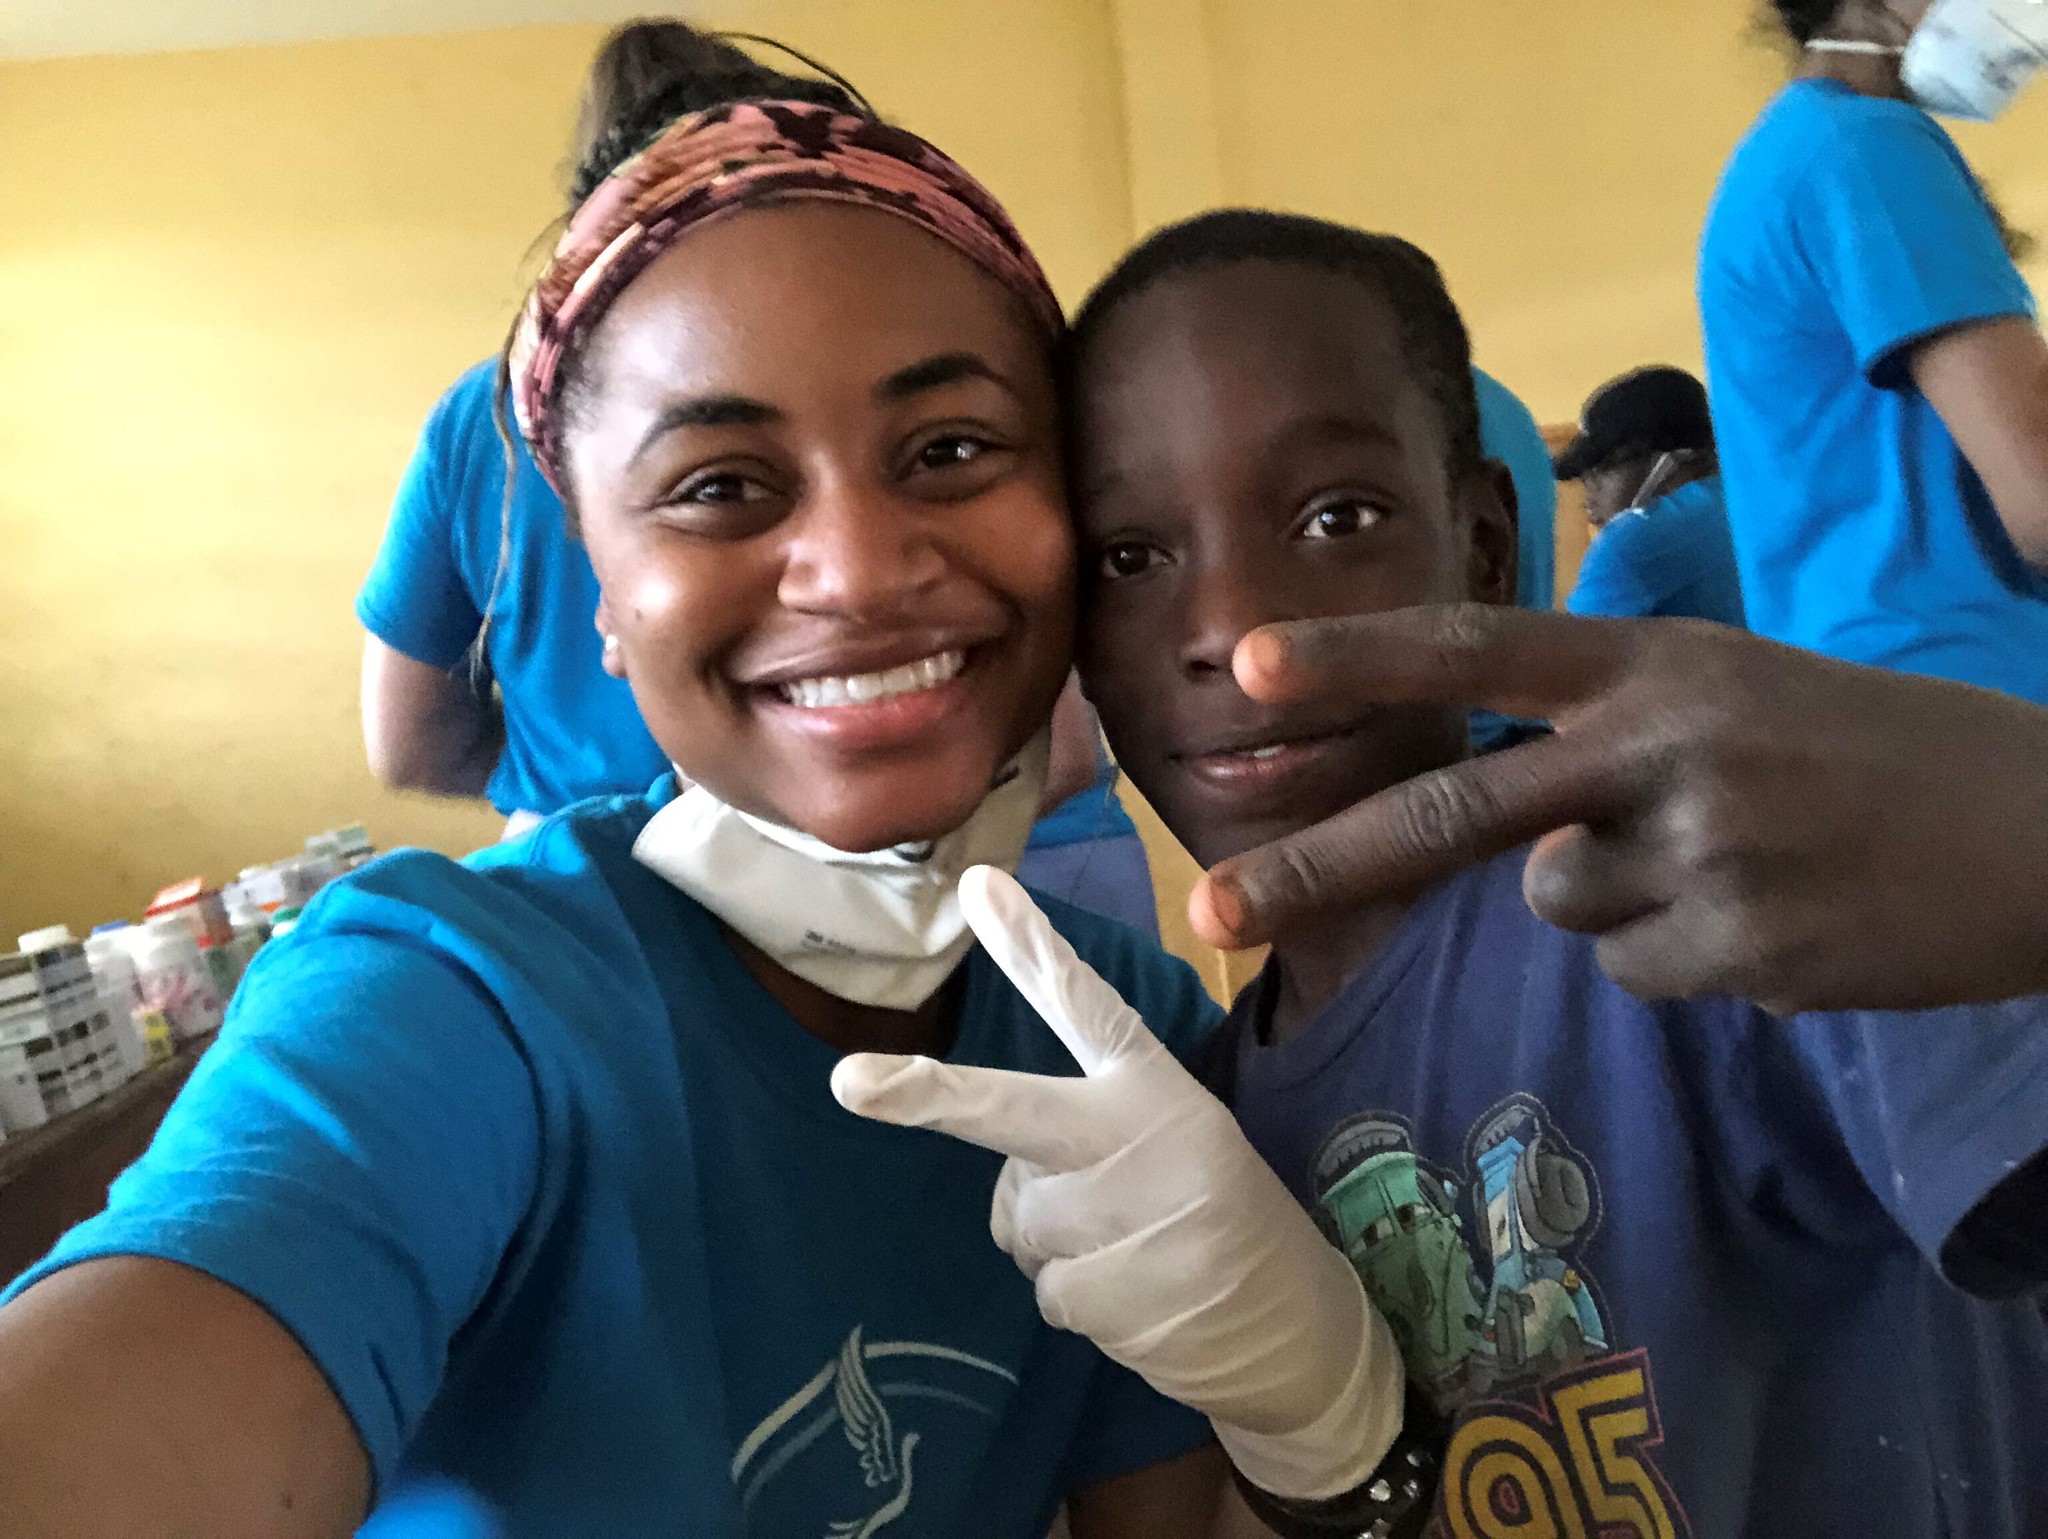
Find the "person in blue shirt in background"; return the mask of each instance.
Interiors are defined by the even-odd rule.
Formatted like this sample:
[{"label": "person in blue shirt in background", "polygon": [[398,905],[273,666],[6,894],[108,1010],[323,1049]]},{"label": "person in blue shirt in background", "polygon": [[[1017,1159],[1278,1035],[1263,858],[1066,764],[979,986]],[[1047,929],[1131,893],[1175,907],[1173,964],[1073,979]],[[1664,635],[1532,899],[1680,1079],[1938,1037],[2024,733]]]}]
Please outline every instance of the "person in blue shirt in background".
[{"label": "person in blue shirt in background", "polygon": [[[496,419],[497,358],[468,369],[433,407],[397,490],[385,535],[354,606],[366,633],[360,697],[365,750],[373,774],[393,788],[489,800],[515,835],[548,815],[593,796],[643,791],[670,768],[623,679],[606,673],[595,615],[600,594],[588,553],[520,435]],[[647,21],[622,26],[606,39],[587,70],[569,164],[580,165],[633,104],[676,76],[737,67],[746,56],[726,43],[674,23]]]},{"label": "person in blue shirt in background", "polygon": [[[1517,539],[1515,601],[1519,607],[1548,611],[1554,603],[1556,489],[1549,451],[1534,415],[1507,386],[1475,366],[1471,372],[1478,402],[1482,453],[1505,468],[1512,481]],[[1546,722],[1478,707],[1471,713],[1470,730],[1474,747],[1490,753],[1549,731]]]},{"label": "person in blue shirt in background", "polygon": [[559,501],[520,442],[503,445],[492,414],[497,365],[493,360],[469,369],[435,406],[399,488],[382,545],[355,603],[366,632],[362,698],[365,745],[374,774],[395,787],[490,800],[515,832],[584,798],[646,788],[669,767],[624,682],[604,672],[597,626],[598,581]]},{"label": "person in blue shirt in background", "polygon": [[[1613,1532],[1705,1539],[1821,1534],[2030,1539],[2048,1525],[2048,1249],[2038,1242],[2042,1173],[2048,1170],[2048,1004],[2039,999],[1932,1015],[1775,1015],[1730,996],[1638,1001],[1603,976],[1593,938],[1545,925],[1524,900],[1525,851],[1510,850],[1461,873],[1322,912],[1272,934],[1274,956],[1206,1054],[1209,1079],[1267,1161],[1352,1261],[1401,1343],[1413,1385],[1452,1421],[1431,1534]],[[1507,606],[1512,538],[1500,473],[1480,449],[1463,326],[1431,260],[1404,241],[1246,209],[1205,215],[1154,235],[1123,260],[1076,317],[1073,415],[1082,555],[1098,569],[1080,624],[1082,672],[1126,771],[1205,866],[1352,819],[1415,776],[1424,833],[1494,799],[1454,793],[1457,771],[1496,765],[1503,786],[1531,785],[1579,751],[1572,712],[1557,736],[1467,763],[1462,707],[1417,689],[1412,657],[1380,704],[1242,687],[1279,653],[1255,628],[1462,600]],[[1646,621],[1589,626],[1590,644],[1667,633]],[[1632,756],[1614,746],[1593,772],[1625,777]],[[1721,637],[1701,626],[1675,633],[1699,647]],[[1589,622],[1516,614],[1569,630]]]},{"label": "person in blue shirt in background", "polygon": [[1690,617],[1736,626],[1745,623],[1741,592],[1723,497],[1705,388],[1694,376],[1680,369],[1659,366],[1635,370],[1601,387],[1584,405],[1580,432],[1556,460],[1556,479],[1581,482],[1593,537],[1566,606],[1572,614],[1617,617]]},{"label": "person in blue shirt in background", "polygon": [[1517,556],[1515,601],[1521,608],[1551,610],[1555,599],[1555,524],[1557,497],[1550,453],[1536,418],[1523,401],[1499,380],[1475,366],[1472,375],[1479,405],[1481,446],[1486,457],[1506,465],[1512,478],[1516,500]]},{"label": "person in blue shirt in background", "polygon": [[1053,795],[1078,782],[1083,787],[1060,800],[1036,822],[1016,877],[1029,887],[1126,924],[1156,941],[1160,935],[1157,901],[1148,855],[1138,831],[1116,790],[1120,775],[1105,748],[1094,710],[1082,696],[1078,679],[1070,679],[1054,712]]},{"label": "person in blue shirt in background", "polygon": [[1848,660],[1960,680],[2048,703],[2048,353],[2003,220],[1934,113],[1994,119],[2048,57],[2048,6],[2013,0],[1774,0],[1780,22],[1802,54],[1798,77],[1771,102],[1730,159],[1706,222],[1698,273],[1709,387],[1747,616],[1756,632]]},{"label": "person in blue shirt in background", "polygon": [[[516,434],[501,434],[493,412],[496,362],[469,369],[434,406],[399,488],[382,544],[355,603],[366,632],[361,717],[372,772],[394,788],[489,799],[515,833],[585,797],[643,791],[670,767],[622,680],[606,673],[597,625],[598,582],[565,510]],[[1057,707],[1045,821],[1036,829],[1019,875],[1033,887],[1158,936],[1158,920],[1149,862],[1135,826],[1115,793],[1115,777],[1092,712],[1072,685]],[[618,117],[617,103],[645,96],[663,79],[685,72],[739,68],[740,51],[673,21],[627,24],[608,38],[590,67],[575,137],[578,161]]]}]

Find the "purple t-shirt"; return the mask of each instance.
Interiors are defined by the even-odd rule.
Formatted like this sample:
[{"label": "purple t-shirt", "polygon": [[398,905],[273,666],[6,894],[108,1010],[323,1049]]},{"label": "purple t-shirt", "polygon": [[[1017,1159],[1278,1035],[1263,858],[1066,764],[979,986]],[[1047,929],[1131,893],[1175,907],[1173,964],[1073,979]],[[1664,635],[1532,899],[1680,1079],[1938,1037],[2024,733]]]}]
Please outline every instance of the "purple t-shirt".
[{"label": "purple t-shirt", "polygon": [[1905,1015],[1810,1014],[1781,1020],[1733,999],[1644,1005],[1600,973],[1591,941],[1541,924],[1521,899],[1519,853],[1465,874],[1424,896],[1380,956],[1296,1039],[1261,1046],[1270,975],[1249,989],[1210,1049],[1205,1071],[1260,1151],[1353,1262],[1402,1344],[1411,1374],[1455,1420],[1432,1536],[1558,1533],[1611,1536],[2011,1536],[2048,1534],[2048,1334],[2033,1276],[1950,1240],[1986,1195],[2048,1145],[2048,1001]]}]

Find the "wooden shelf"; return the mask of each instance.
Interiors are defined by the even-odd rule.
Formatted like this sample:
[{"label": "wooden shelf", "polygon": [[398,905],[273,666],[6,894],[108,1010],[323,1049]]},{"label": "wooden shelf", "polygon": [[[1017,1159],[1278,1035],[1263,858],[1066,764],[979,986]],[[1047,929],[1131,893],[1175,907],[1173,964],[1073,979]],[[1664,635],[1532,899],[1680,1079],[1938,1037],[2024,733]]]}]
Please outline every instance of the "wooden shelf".
[{"label": "wooden shelf", "polygon": [[8,1280],[42,1257],[66,1230],[103,1208],[110,1182],[141,1154],[211,1038],[183,1048],[171,1061],[152,1066],[100,1099],[32,1131],[10,1135],[0,1146],[0,1281]]}]

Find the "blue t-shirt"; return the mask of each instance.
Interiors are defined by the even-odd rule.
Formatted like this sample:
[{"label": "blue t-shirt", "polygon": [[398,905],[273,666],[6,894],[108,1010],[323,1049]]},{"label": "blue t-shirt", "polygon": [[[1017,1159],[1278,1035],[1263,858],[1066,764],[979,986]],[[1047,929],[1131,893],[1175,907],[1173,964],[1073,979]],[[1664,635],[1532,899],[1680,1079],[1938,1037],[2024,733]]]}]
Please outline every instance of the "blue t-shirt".
[{"label": "blue t-shirt", "polygon": [[1645,507],[1617,515],[1596,535],[1583,560],[1567,608],[1573,614],[1620,617],[1690,617],[1740,627],[1746,619],[1720,478],[1712,477],[1688,484]]},{"label": "blue t-shirt", "polygon": [[[885,1127],[844,1113],[828,1092],[835,1053],[796,1024],[741,963],[707,913],[630,858],[633,838],[675,789],[672,777],[646,796],[588,803],[463,864],[412,850],[384,858],[323,892],[293,935],[266,948],[237,997],[227,1025],[143,1158],[114,1184],[106,1212],[70,1233],[28,1279],[97,1255],[168,1257],[220,1278],[261,1303],[306,1347],[345,1404],[386,1494],[453,1480],[499,1512],[506,1536],[817,1536],[846,1532],[1040,1539],[1067,1492],[1201,1447],[1207,1424],[1038,1316],[1031,1284],[992,1243],[987,1220],[1000,1158],[933,1132]],[[1193,972],[1113,923],[1049,902],[1053,921],[1177,1051],[1204,1037],[1216,1015]],[[1075,1073],[1071,1057],[979,949],[969,956],[956,1061],[1047,1073]]]},{"label": "blue t-shirt", "polygon": [[[355,603],[358,617],[371,633],[398,652],[434,668],[454,669],[478,640],[486,607],[492,611],[486,658],[502,697],[506,742],[487,789],[497,810],[551,813],[587,797],[640,791],[669,769],[668,761],[646,728],[627,684],[604,673],[595,621],[599,587],[585,550],[569,533],[565,511],[517,436],[510,511],[505,508],[506,465],[491,410],[496,365],[485,362],[462,375],[431,413],[399,489],[382,546]],[[503,581],[491,603],[500,566],[501,522],[509,526]]]},{"label": "blue t-shirt", "polygon": [[1927,113],[1900,101],[1864,97],[1835,82],[1798,81],[1777,97],[1730,160],[1707,222],[1698,272],[1709,380],[1732,532],[1750,626],[1761,634],[1858,662],[1959,679],[2048,703],[2048,579],[2026,566],[1946,425],[1910,379],[1910,345],[1954,326],[2033,313],[2033,297],[2005,251],[1991,206],[1951,138]]},{"label": "blue t-shirt", "polygon": [[1550,610],[1554,600],[1556,485],[1552,459],[1538,423],[1526,405],[1502,383],[1475,367],[1472,372],[1478,399],[1482,454],[1508,465],[1518,499],[1518,573],[1516,603],[1521,608]]},{"label": "blue t-shirt", "polygon": [[1600,973],[1593,940],[1541,924],[1521,897],[1522,854],[1508,855],[1430,891],[1377,958],[1300,1035],[1273,1046],[1256,1041],[1268,983],[1253,986],[1209,1049],[1207,1073],[1265,1157],[1352,1261],[1402,1343],[1411,1377],[1456,1419],[1433,1534],[1607,1533],[1687,1539],[1780,1539],[1793,1535],[2014,1539],[2048,1533],[2048,1327],[2037,1297],[1987,1302],[1945,1281],[1936,1261],[1961,1221],[2010,1171],[2048,1146],[2048,1002],[1898,1016],[1808,1015],[1780,1020],[1732,999],[1642,1004]]},{"label": "blue t-shirt", "polygon": [[[1478,400],[1482,454],[1507,465],[1516,489],[1518,530],[1516,606],[1548,611],[1554,603],[1556,485],[1552,459],[1536,419],[1524,403],[1499,381],[1475,367],[1472,373]],[[1485,753],[1510,747],[1548,729],[1545,723],[1478,708],[1471,712],[1470,733],[1474,748]]]}]

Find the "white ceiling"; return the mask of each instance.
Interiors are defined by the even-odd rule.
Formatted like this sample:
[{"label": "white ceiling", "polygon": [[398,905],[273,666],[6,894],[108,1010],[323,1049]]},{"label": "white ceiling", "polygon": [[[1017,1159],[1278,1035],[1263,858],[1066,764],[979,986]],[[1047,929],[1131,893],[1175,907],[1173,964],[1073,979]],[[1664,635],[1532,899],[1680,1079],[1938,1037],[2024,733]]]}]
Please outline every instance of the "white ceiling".
[{"label": "white ceiling", "polygon": [[211,48],[360,36],[434,33],[552,22],[609,22],[652,11],[686,11],[690,7],[654,0],[431,0],[0,0],[0,58],[18,59]]}]

